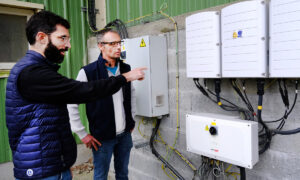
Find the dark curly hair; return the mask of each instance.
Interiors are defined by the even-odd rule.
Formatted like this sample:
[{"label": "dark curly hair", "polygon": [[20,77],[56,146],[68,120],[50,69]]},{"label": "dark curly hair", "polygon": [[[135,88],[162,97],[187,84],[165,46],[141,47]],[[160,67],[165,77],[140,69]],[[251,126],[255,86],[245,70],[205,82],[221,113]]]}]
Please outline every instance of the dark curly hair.
[{"label": "dark curly hair", "polygon": [[65,19],[51,12],[43,10],[33,15],[29,20],[26,25],[26,33],[27,39],[30,45],[36,44],[35,43],[36,39],[35,39],[38,32],[43,32],[47,34],[49,34],[55,31],[56,31],[56,25],[61,25],[68,29],[70,28],[70,26],[69,22]]}]

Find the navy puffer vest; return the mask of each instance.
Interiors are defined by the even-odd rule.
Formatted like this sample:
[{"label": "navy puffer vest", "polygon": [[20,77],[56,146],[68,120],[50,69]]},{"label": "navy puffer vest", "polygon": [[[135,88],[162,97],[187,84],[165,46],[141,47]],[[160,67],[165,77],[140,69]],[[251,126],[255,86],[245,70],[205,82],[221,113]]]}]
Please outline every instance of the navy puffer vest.
[{"label": "navy puffer vest", "polygon": [[8,129],[9,139],[10,146],[12,150],[14,167],[14,174],[16,178],[23,179],[33,179],[51,176],[57,174],[70,168],[75,162],[77,153],[76,144],[72,135],[69,122],[68,112],[65,104],[44,104],[31,102],[23,98],[18,91],[17,84],[18,75],[26,67],[33,65],[49,66],[50,71],[52,64],[47,63],[45,58],[37,52],[32,51],[28,51],[25,56],[15,65],[11,71],[7,82],[6,101],[6,121]]}]

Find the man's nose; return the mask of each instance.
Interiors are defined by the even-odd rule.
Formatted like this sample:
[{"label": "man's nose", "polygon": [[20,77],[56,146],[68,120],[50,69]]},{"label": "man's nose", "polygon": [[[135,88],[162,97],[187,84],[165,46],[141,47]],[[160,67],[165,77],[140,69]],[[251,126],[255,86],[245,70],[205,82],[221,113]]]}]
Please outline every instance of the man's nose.
[{"label": "man's nose", "polygon": [[71,44],[70,41],[67,41],[66,46],[67,47],[70,49],[71,48]]}]

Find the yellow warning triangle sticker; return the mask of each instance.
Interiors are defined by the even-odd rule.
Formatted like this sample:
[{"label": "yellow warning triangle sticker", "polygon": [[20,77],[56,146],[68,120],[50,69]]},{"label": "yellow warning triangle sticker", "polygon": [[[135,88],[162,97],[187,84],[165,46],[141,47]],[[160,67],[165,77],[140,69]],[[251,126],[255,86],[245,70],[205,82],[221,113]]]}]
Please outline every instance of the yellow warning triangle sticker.
[{"label": "yellow warning triangle sticker", "polygon": [[208,125],[206,125],[205,130],[205,131],[209,131],[209,129]]},{"label": "yellow warning triangle sticker", "polygon": [[146,45],[144,39],[142,38],[140,45],[140,47],[146,47]]}]

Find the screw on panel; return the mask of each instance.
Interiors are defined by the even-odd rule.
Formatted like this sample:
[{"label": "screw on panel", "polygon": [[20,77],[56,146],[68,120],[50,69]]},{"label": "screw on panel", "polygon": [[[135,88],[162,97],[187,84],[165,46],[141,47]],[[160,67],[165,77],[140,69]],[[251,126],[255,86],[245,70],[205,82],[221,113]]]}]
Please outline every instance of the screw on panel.
[{"label": "screw on panel", "polygon": [[216,74],[216,76],[220,77],[221,75],[220,74]]},{"label": "screw on panel", "polygon": [[265,39],[265,37],[263,37],[260,39],[264,41]]},{"label": "screw on panel", "polygon": [[262,76],[266,76],[266,73],[262,73]]},{"label": "screw on panel", "polygon": [[219,12],[216,12],[216,15],[219,15]]},{"label": "screw on panel", "polygon": [[261,4],[265,4],[265,1],[261,1]]},{"label": "screw on panel", "polygon": [[216,43],[216,46],[220,46],[220,43]]}]

